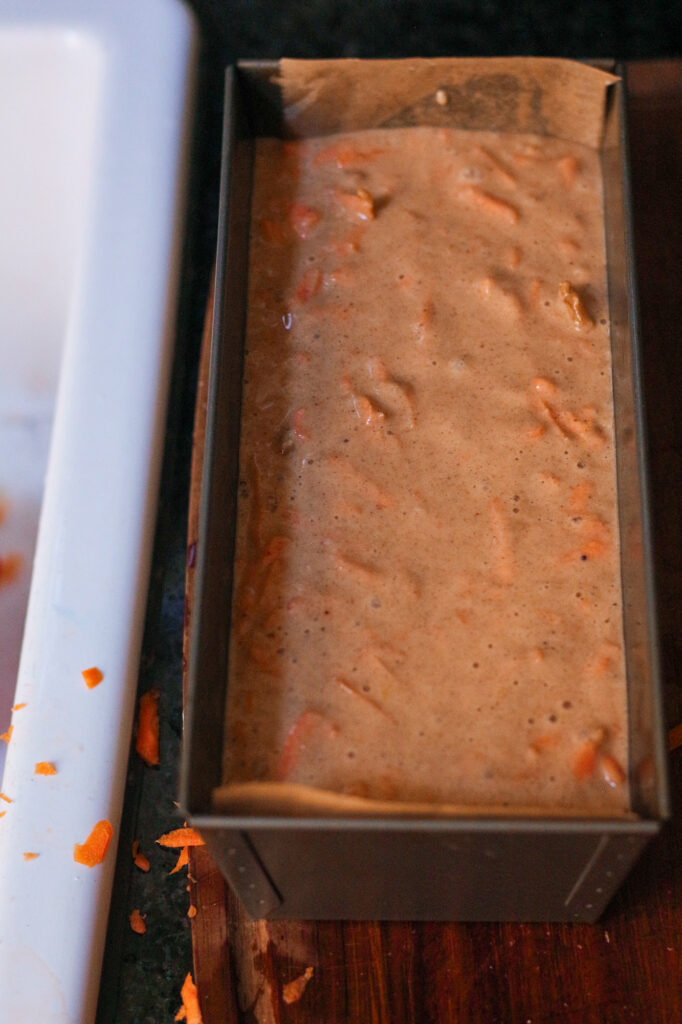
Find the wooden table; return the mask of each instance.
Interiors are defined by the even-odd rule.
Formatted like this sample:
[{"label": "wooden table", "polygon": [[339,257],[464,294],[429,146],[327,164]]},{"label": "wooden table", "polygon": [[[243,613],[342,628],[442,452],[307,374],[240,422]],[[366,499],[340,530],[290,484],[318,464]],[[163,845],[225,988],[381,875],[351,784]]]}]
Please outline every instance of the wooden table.
[{"label": "wooden table", "polygon": [[[205,1024],[525,1024],[680,1024],[682,1020],[682,829],[678,814],[665,832],[647,851],[599,925],[330,922],[249,922],[205,850],[194,850],[191,857],[192,899],[198,911],[192,922],[195,970]],[[646,397],[650,432],[654,530],[657,554],[659,607],[667,711],[671,724],[682,720],[681,662],[682,658],[682,412],[682,67],[682,61],[630,65],[630,118]],[[315,972],[300,1000],[287,1005],[282,998],[282,987],[310,966]],[[682,790],[682,749],[672,759],[673,805],[678,812]],[[199,433],[205,399],[206,343],[196,410]],[[196,505],[190,511],[190,543],[196,536]]]}]

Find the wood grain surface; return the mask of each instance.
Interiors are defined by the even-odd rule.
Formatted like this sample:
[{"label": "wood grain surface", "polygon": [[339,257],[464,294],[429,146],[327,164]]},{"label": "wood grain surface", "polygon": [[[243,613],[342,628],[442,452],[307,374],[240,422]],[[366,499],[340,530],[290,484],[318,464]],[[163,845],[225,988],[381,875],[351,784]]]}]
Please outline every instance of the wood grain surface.
[{"label": "wood grain surface", "polygon": [[[682,1020],[682,829],[679,816],[682,791],[682,749],[672,756],[673,822],[648,849],[598,925],[321,922],[249,922],[204,849],[191,851],[192,901],[199,910],[192,922],[195,972],[205,1024],[480,1024],[680,1024]],[[654,533],[667,715],[671,725],[682,720],[682,515],[682,61],[634,64],[629,67],[630,123],[643,346],[643,368],[650,437]],[[194,440],[201,440],[207,369],[207,348],[204,343]],[[287,985],[311,966],[315,971],[298,1000],[286,1003]],[[196,495],[200,466],[194,463],[189,543],[195,543],[197,518]],[[188,616],[191,612],[192,569],[188,573]]]}]

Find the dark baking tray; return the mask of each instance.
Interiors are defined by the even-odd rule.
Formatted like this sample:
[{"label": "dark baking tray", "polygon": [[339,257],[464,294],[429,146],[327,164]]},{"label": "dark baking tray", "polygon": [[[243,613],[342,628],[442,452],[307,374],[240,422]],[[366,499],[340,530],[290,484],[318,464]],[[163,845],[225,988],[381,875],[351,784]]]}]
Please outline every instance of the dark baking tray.
[{"label": "dark baking tray", "polygon": [[[612,328],[612,350],[625,641],[629,707],[630,791],[634,819],[476,816],[447,819],[280,817],[218,814],[211,809],[211,791],[222,783],[222,772],[237,490],[243,342],[245,330],[253,141],[258,135],[284,135],[276,62],[244,62],[227,71],[216,282],[207,415],[180,790],[180,802],[189,819],[202,832],[211,853],[252,917],[278,918],[448,920],[596,920],[646,844],[669,815],[666,749],[661,700],[647,487],[643,400],[639,366],[638,322],[630,208],[625,87],[622,79],[608,87],[602,153],[609,298]],[[611,62],[599,66],[620,72]]]}]

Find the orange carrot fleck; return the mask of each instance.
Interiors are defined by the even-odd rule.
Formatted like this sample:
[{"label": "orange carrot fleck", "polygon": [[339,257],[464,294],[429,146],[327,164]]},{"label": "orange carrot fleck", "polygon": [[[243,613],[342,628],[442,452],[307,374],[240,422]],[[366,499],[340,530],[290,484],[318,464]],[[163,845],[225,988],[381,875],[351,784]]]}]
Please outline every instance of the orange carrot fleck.
[{"label": "orange carrot fleck", "polygon": [[150,871],[150,862],[146,855],[139,850],[139,840],[135,839],[132,844],[132,855],[134,863],[139,869],[145,872]]},{"label": "orange carrot fleck", "polygon": [[610,755],[604,755],[601,759],[601,768],[603,776],[608,785],[614,788],[619,785],[622,785],[626,777],[622,767],[617,760]]},{"label": "orange carrot fleck", "polygon": [[5,816],[6,812],[7,811],[3,811],[1,812],[0,813],[0,817],[1,817]]},{"label": "orange carrot fleck", "polygon": [[547,378],[537,377],[532,381],[532,386],[535,392],[544,397],[551,397],[555,395],[557,391],[556,385]]},{"label": "orange carrot fleck", "polygon": [[34,774],[48,776],[56,775],[57,771],[53,763],[44,761],[35,763]]},{"label": "orange carrot fleck", "polygon": [[197,907],[194,905],[190,905],[187,912],[187,917],[191,918],[190,919],[195,917],[197,913]]},{"label": "orange carrot fleck", "polygon": [[84,681],[88,688],[92,689],[101,683],[104,677],[100,669],[96,667],[91,667],[81,672]]},{"label": "orange carrot fleck", "polygon": [[578,162],[574,155],[569,155],[557,160],[556,165],[563,184],[568,188],[572,187],[579,169]]},{"label": "orange carrot fleck", "polygon": [[582,781],[588,778],[593,774],[596,764],[596,758],[597,748],[595,744],[592,740],[586,740],[580,747],[577,752],[573,761],[572,769],[574,775],[577,780]]},{"label": "orange carrot fleck", "polygon": [[186,846],[197,846],[204,845],[204,840],[196,830],[190,827],[184,827],[173,830],[161,836],[156,842],[160,845],[169,848],[180,848]]},{"label": "orange carrot fleck", "polygon": [[28,705],[24,702],[22,702],[14,705],[11,710],[14,712],[22,709],[26,707]]},{"label": "orange carrot fleck", "polygon": [[385,420],[385,413],[373,403],[369,397],[365,395],[353,395],[353,406],[356,414],[363,424],[367,426],[378,426]]},{"label": "orange carrot fleck", "polygon": [[10,725],[6,731],[0,735],[0,740],[2,740],[6,743],[9,744],[12,735],[13,729],[13,725]]},{"label": "orange carrot fleck", "polygon": [[319,222],[321,217],[318,211],[312,208],[296,201],[292,206],[289,212],[289,222],[292,228],[301,239],[305,239]]},{"label": "orange carrot fleck", "polygon": [[190,972],[186,977],[181,990],[182,1006],[174,1018],[175,1021],[186,1021],[186,1024],[203,1024],[203,1020],[199,1004],[198,993]]},{"label": "orange carrot fleck", "polygon": [[567,309],[571,317],[572,322],[575,329],[581,331],[589,329],[594,326],[594,322],[587,310],[582,300],[569,281],[564,281],[559,284],[558,294],[560,300]]},{"label": "orange carrot fleck", "polygon": [[354,193],[349,193],[338,190],[334,192],[334,197],[348,214],[363,221],[373,220],[375,216],[374,200],[370,193],[364,188],[360,188]]},{"label": "orange carrot fleck", "polygon": [[337,727],[322,715],[307,708],[298,718],[289,729],[276,770],[276,777],[278,781],[284,781],[290,776],[298,761],[301,750],[305,748],[306,743],[309,737],[315,730],[322,729],[329,735],[336,735],[338,731]]},{"label": "orange carrot fleck", "polygon": [[518,223],[519,215],[517,209],[512,205],[501,199],[475,186],[461,186],[457,192],[457,197],[468,205],[494,216],[512,225]]},{"label": "orange carrot fleck", "polygon": [[4,800],[5,802],[12,803],[12,799],[2,792],[0,792],[0,799]]},{"label": "orange carrot fleck", "polygon": [[0,586],[8,585],[16,581],[19,575],[23,561],[22,556],[18,553],[12,553],[5,556],[0,556]]},{"label": "orange carrot fleck", "polygon": [[146,931],[146,925],[142,915],[138,909],[133,909],[129,916],[129,921],[131,929],[138,934],[144,934]]},{"label": "orange carrot fleck", "polygon": [[318,151],[319,152],[313,157],[312,166],[317,167],[333,163],[340,169],[344,169],[363,164],[373,159],[375,155],[379,155],[384,151],[375,149],[363,152],[344,143],[337,143]]},{"label": "orange carrot fleck", "polygon": [[288,1004],[296,1002],[300,999],[309,981],[313,976],[314,972],[314,968],[310,966],[306,968],[303,974],[283,986],[282,995],[283,1001]]},{"label": "orange carrot fleck", "polygon": [[183,846],[182,848],[175,866],[169,873],[169,876],[179,871],[188,864],[188,860],[189,846]]},{"label": "orange carrot fleck", "polygon": [[303,274],[295,291],[294,298],[302,303],[306,303],[318,293],[322,284],[322,275],[319,269],[315,267],[308,267]]},{"label": "orange carrot fleck", "polygon": [[91,868],[102,863],[105,857],[113,835],[113,828],[110,822],[105,819],[98,822],[94,827],[84,844],[75,844],[73,858],[75,862]]},{"label": "orange carrot fleck", "polygon": [[23,857],[25,861],[30,861],[38,858],[39,854],[36,852],[24,852]]},{"label": "orange carrot fleck", "polygon": [[141,695],[139,702],[137,733],[135,747],[136,751],[149,767],[159,765],[159,718],[158,705],[160,693],[158,689],[152,689]]},{"label": "orange carrot fleck", "polygon": [[676,726],[670,729],[668,736],[668,747],[671,752],[682,746],[682,722]]}]

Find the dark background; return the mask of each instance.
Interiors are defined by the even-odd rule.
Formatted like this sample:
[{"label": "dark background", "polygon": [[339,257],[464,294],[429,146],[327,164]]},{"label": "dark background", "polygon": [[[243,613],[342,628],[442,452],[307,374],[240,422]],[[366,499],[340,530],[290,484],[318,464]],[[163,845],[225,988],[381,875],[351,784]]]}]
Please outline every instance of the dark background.
[{"label": "dark background", "polygon": [[[501,0],[267,0],[189,0],[200,25],[201,38],[183,276],[179,303],[177,349],[172,383],[158,522],[140,677],[140,692],[155,686],[161,690],[161,767],[157,770],[145,769],[133,753],[131,757],[97,1024],[159,1024],[172,1019],[180,1003],[179,990],[191,963],[186,870],[168,877],[176,856],[155,846],[157,836],[182,823],[175,805],[181,727],[183,598],[192,421],[200,340],[215,246],[223,68],[238,58],[534,55],[576,57],[610,57],[627,60],[682,56],[682,2],[647,4],[641,0],[505,2]],[[153,864],[147,875],[132,867],[130,843],[137,837]],[[131,932],[127,916],[134,906],[147,916],[147,933],[142,937]]]}]

